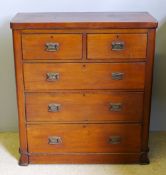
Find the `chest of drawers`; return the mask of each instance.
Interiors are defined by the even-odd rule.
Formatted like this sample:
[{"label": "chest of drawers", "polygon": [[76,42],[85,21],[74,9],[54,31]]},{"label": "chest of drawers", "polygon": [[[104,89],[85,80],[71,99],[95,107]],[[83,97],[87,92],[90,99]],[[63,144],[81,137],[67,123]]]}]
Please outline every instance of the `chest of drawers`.
[{"label": "chest of drawers", "polygon": [[20,13],[12,20],[11,25],[13,32],[13,37],[17,91],[18,110],[19,118],[20,150],[20,165],[27,165],[30,163],[140,163],[145,164],[149,162],[148,155],[148,138],[150,115],[150,107],[152,80],[153,63],[155,44],[155,35],[157,24],[156,20],[147,13]]}]

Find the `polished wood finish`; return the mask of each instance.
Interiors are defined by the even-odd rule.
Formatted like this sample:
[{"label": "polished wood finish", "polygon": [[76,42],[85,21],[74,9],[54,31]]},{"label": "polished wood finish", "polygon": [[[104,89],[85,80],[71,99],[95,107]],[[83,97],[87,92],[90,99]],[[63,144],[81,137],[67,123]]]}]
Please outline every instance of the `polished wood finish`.
[{"label": "polished wood finish", "polygon": [[[97,63],[91,64],[85,63],[81,64],[77,63],[67,63],[45,64],[29,64],[27,63],[23,65],[24,71],[24,75],[25,89],[28,90],[38,91],[42,90],[65,89],[143,89],[144,87],[145,67],[145,63],[111,63],[113,64]],[[46,73],[51,72],[59,73],[59,79],[56,81],[46,81]],[[116,73],[119,72],[124,74],[122,80],[114,80],[112,77],[112,73]]]},{"label": "polished wood finish", "polygon": [[[27,121],[33,122],[34,121],[50,121],[59,122],[92,122],[111,121],[134,121],[138,122],[142,120],[143,106],[143,93],[141,92],[134,93],[122,92],[93,92],[89,93],[26,93],[26,107]],[[60,111],[56,112],[48,112],[48,104],[61,104]],[[111,110],[111,104],[121,104],[122,108],[120,111],[115,111]]]},{"label": "polished wood finish", "polygon": [[[88,34],[87,37],[87,49],[88,59],[109,59],[113,58],[120,59],[125,59],[146,58],[147,37],[147,34]],[[120,50],[112,50],[112,43],[114,42],[124,42],[124,49]]]},{"label": "polished wood finish", "polygon": [[146,68],[147,66],[146,70],[145,87],[144,107],[143,122],[142,142],[142,152],[143,152],[146,154],[143,154],[142,159],[143,164],[149,163],[149,160],[147,154],[149,151],[148,143],[149,139],[149,129],[150,121],[151,103],[151,95],[152,91],[153,73],[154,57],[155,45],[155,41],[156,31],[154,30],[149,30],[148,35],[148,49],[149,51],[147,56],[148,58]]},{"label": "polished wood finish", "polygon": [[93,153],[89,154],[85,153],[79,154],[39,154],[33,154],[29,155],[29,159],[32,164],[45,164],[47,159],[47,163],[52,164],[56,163],[57,164],[64,164],[67,162],[71,164],[91,164],[93,161],[93,164],[127,164],[140,163],[140,158],[141,154],[137,153],[127,153],[129,154],[123,153],[119,154],[115,153],[109,154],[102,153],[98,154]]},{"label": "polished wood finish", "polygon": [[[124,152],[132,153],[136,153],[140,152],[141,144],[141,125],[139,124],[81,124],[55,124],[57,125],[52,124],[42,125],[27,125],[27,132],[29,147],[29,152],[32,153],[55,153],[53,152],[60,153],[99,153],[126,153]],[[49,144],[47,139],[51,136],[56,136],[60,137],[62,142],[58,144]],[[119,143],[113,144],[115,143],[110,143],[109,139],[115,136],[119,136],[121,140]]]},{"label": "polished wood finish", "polygon": [[[18,106],[20,143],[20,165],[27,165],[31,163],[136,163],[145,164],[149,163],[148,154],[149,149],[148,144],[150,113],[151,95],[153,71],[153,64],[155,45],[155,36],[157,24],[156,20],[147,13],[110,13],[106,12],[104,13],[27,13],[19,14],[12,20],[11,25],[13,32],[13,38],[15,62]],[[51,50],[47,50],[46,44],[51,42]],[[55,43],[58,44],[58,48],[55,52]],[[114,42],[115,50],[111,48]]]},{"label": "polished wood finish", "polygon": [[[81,59],[82,57],[82,35],[80,34],[30,34],[26,35],[26,34],[22,36],[22,41],[23,55],[23,59],[40,59],[38,60],[45,59]],[[50,52],[46,50],[46,44],[49,43],[58,43],[59,45],[59,47],[57,51],[50,51]]]},{"label": "polished wood finish", "polygon": [[[23,73],[22,60],[21,62],[22,57],[21,50],[21,33],[20,31],[16,31],[14,32],[13,33],[13,42],[14,50],[15,64],[15,70],[18,70],[16,71],[15,72],[16,80],[17,88],[16,86],[17,96],[18,113],[19,117],[19,135],[20,147],[22,151],[22,152],[26,152],[28,148],[27,145],[27,134],[26,132],[27,130],[25,126],[26,121],[25,110],[25,98],[24,89],[23,76],[22,71]],[[20,165],[28,165],[29,161],[29,157],[27,155],[23,154],[21,154],[19,162]]]},{"label": "polished wood finish", "polygon": [[19,13],[15,16],[11,22],[11,27],[14,29],[52,29],[56,28],[60,29],[77,28],[89,28],[93,29],[98,28],[102,29],[107,28],[135,28],[139,29],[150,28],[156,28],[157,26],[157,22],[149,13],[145,12],[75,12],[71,12],[61,13],[58,12],[54,13]]}]

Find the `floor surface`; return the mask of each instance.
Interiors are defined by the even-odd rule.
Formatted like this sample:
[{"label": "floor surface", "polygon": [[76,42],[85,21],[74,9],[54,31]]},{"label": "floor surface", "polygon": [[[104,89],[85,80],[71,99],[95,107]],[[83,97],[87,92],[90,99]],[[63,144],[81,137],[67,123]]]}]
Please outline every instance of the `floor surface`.
[{"label": "floor surface", "polygon": [[166,175],[166,132],[151,132],[150,135],[150,156],[151,163],[148,165],[31,165],[24,167],[18,166],[18,159],[19,155],[17,150],[18,150],[18,133],[0,133],[0,175]]}]

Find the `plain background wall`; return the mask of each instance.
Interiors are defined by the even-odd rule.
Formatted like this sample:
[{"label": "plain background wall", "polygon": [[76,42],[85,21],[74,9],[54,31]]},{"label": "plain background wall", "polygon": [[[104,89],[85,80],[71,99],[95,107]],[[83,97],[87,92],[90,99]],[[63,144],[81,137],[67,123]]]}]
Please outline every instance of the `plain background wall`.
[{"label": "plain background wall", "polygon": [[117,1],[109,0],[47,0],[7,0],[3,1],[1,0],[0,19],[0,131],[10,131],[17,130],[17,109],[16,100],[15,85],[14,66],[12,44],[12,34],[10,28],[10,21],[13,16],[18,12],[53,12],[60,11],[58,12],[73,11],[77,12],[80,11],[84,12],[89,11],[147,11],[151,13],[159,22],[159,27],[157,32],[156,45],[156,52],[154,72],[154,82],[152,100],[151,125],[151,130],[166,130],[166,0],[141,0],[137,1],[131,0],[115,0]]}]

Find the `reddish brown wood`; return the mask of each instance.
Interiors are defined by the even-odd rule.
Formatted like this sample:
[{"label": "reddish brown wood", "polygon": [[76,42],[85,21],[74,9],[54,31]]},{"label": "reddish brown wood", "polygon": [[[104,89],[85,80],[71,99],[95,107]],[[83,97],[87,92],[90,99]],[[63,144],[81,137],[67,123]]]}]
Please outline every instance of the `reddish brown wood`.
[{"label": "reddish brown wood", "polygon": [[37,155],[31,154],[29,157],[29,159],[30,163],[35,164],[48,164],[46,163],[53,164],[62,164],[66,163],[75,164],[111,164],[127,164],[140,163],[140,154],[136,154],[130,153],[132,154],[127,153],[123,154],[118,154],[118,156],[115,152],[115,154],[93,154],[95,153],[90,154],[86,154],[82,153],[84,154],[47,154],[41,154]]},{"label": "reddish brown wood", "polygon": [[55,29],[32,29],[34,30],[28,29],[22,30],[22,34],[66,34],[64,33],[71,34],[83,34],[81,33],[88,34],[98,34],[96,33],[105,34],[148,34],[146,33],[150,30],[146,28],[142,29],[135,28],[133,29],[129,28],[123,29],[116,28],[118,29],[113,28],[109,29],[92,29],[94,30],[90,29],[86,28],[87,29],[76,28],[72,28],[74,29],[57,29],[59,30]]},{"label": "reddish brown wood", "polygon": [[[146,58],[146,52],[147,38],[147,34],[89,34],[88,33],[87,38],[88,59],[110,59],[114,58],[119,59],[125,59]],[[124,42],[124,49],[120,50],[112,50],[112,43],[114,42]]]},{"label": "reddish brown wood", "polygon": [[23,165],[28,165],[29,161],[29,159],[27,155],[22,154],[22,152],[27,152],[27,140],[26,129],[25,122],[26,124],[25,113],[25,104],[24,91],[23,76],[22,72],[23,72],[22,62],[21,45],[21,35],[20,31],[13,31],[13,45],[14,45],[15,69],[16,80],[17,96],[18,111],[19,119],[19,129],[20,147],[20,155],[21,153],[19,164],[25,166]]},{"label": "reddish brown wood", "polygon": [[[72,122],[91,122],[110,121],[135,121],[140,122],[142,121],[143,103],[143,93],[128,93],[122,92],[99,92],[94,93],[89,93],[30,93],[26,94],[26,111],[27,121],[41,121]],[[53,103],[62,105],[59,112],[48,112],[48,105]],[[120,103],[123,108],[119,111],[111,111],[111,103],[114,104]]]},{"label": "reddish brown wood", "polygon": [[[55,153],[53,152],[60,153],[82,153],[80,152],[89,153],[128,153],[136,153],[140,152],[141,140],[141,125],[137,124],[66,124],[55,124],[57,125],[51,124],[43,124],[39,125],[27,125],[28,134],[29,152],[32,153]],[[61,138],[61,144],[49,144],[48,138],[52,136],[57,136]],[[121,140],[119,143],[115,144],[109,143],[109,139],[115,136],[119,136]]]},{"label": "reddish brown wood", "polygon": [[[154,52],[155,44],[155,35],[157,24],[156,20],[147,13],[107,13],[30,13],[18,14],[11,23],[13,31],[13,41],[14,46],[18,104],[20,143],[20,154],[21,152],[20,165],[26,165],[29,163],[138,163],[145,164],[149,163],[148,154],[148,138],[150,115],[150,108]],[[60,44],[60,48],[57,53],[47,53],[44,49],[45,42],[56,42],[57,40]],[[125,49],[122,51],[110,51],[111,42],[116,40],[125,42]],[[49,82],[45,79],[48,72],[60,72],[58,81]],[[60,111],[56,113],[48,112],[48,103],[61,103]],[[62,143],[57,145],[52,145],[48,144],[48,136],[60,136],[62,139]],[[114,112],[109,110],[109,102],[122,103],[122,110]],[[108,140],[110,136],[121,136],[121,141],[116,144],[109,144]],[[116,72],[124,73],[122,80],[112,80],[112,74]]]},{"label": "reddish brown wood", "polygon": [[151,15],[146,12],[84,12],[80,12],[72,13],[74,12],[61,13],[55,12],[57,13],[20,13],[15,16],[11,23],[11,27],[14,29],[39,29],[64,28],[89,28],[93,29],[98,28],[152,28],[156,28],[157,26],[157,22]]},{"label": "reddish brown wood", "polygon": [[141,162],[147,164],[145,163],[149,163],[149,160],[147,155],[149,151],[148,143],[149,137],[149,128],[150,120],[151,102],[152,85],[153,77],[153,67],[154,61],[155,45],[155,41],[156,31],[154,30],[149,30],[148,35],[148,49],[149,51],[147,56],[146,69],[145,87],[144,105],[143,123],[142,141],[142,152],[144,152],[143,156],[142,157]]},{"label": "reddish brown wood", "polygon": [[[26,34],[22,36],[22,41],[23,55],[23,59],[40,59],[38,60],[47,59],[72,59],[81,59],[82,57],[82,34],[30,34],[26,35]],[[59,45],[59,49],[56,51],[50,52],[46,50],[46,44],[48,43],[58,43]]]},{"label": "reddish brown wood", "polygon": [[[86,63],[81,64],[77,63],[57,63],[55,64],[24,64],[24,73],[25,89],[27,90],[40,91],[44,90],[63,89],[120,89],[142,89],[143,91],[144,85],[145,67],[145,63],[115,63],[111,64],[99,63],[90,64]],[[46,74],[49,72],[55,72],[59,73],[59,80],[52,82],[46,81]],[[112,74],[117,72],[124,73],[124,76],[122,80],[116,80],[112,79]]]}]

